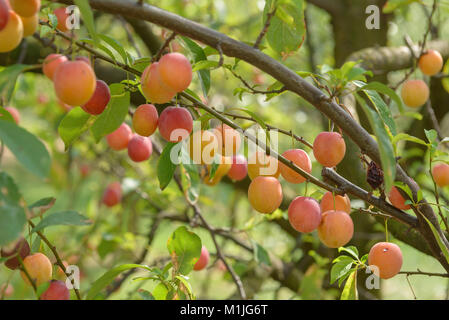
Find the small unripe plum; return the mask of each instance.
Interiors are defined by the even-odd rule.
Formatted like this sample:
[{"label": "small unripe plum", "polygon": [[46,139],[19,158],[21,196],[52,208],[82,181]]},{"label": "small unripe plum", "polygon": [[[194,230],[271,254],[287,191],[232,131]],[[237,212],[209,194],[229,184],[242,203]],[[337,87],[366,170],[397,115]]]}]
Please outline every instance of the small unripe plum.
[{"label": "small unripe plum", "polygon": [[108,104],[111,98],[111,95],[109,87],[105,82],[101,80],[96,80],[96,87],[94,93],[90,99],[86,104],[82,105],[82,109],[86,112],[93,115],[98,115],[102,113]]},{"label": "small unripe plum", "polygon": [[5,107],[4,109],[8,111],[10,113],[14,120],[17,125],[19,124],[20,120],[20,114],[18,110],[16,108],[12,107]]},{"label": "small unripe plum", "polygon": [[444,187],[448,185],[449,185],[449,165],[445,163],[441,163],[435,165],[432,170],[432,174],[436,184],[440,187]]},{"label": "small unripe plum", "polygon": [[40,0],[9,0],[11,6],[14,11],[19,15],[23,17],[30,17],[36,14],[37,14],[40,9],[40,4],[41,6]]},{"label": "small unripe plum", "polygon": [[[27,256],[23,261],[24,267],[30,277],[34,282],[36,286],[40,285],[51,280],[52,274],[52,264],[48,257],[41,253],[37,253]],[[29,285],[31,284],[25,272],[21,271],[21,275],[23,280]]]},{"label": "small unripe plum", "polygon": [[118,129],[117,129],[113,132],[107,135],[106,138],[108,144],[112,149],[117,151],[125,149],[128,147],[128,144],[131,139],[133,134],[131,129],[126,123],[122,123]]},{"label": "small unripe plum", "polygon": [[[308,155],[304,150],[298,149],[293,149],[283,152],[282,156],[291,161],[297,166],[306,172],[311,174],[312,168],[312,164],[310,159]],[[306,181],[306,179],[298,173],[293,170],[282,163],[279,163],[280,168],[280,172],[283,178],[288,182],[297,184],[302,183]]]},{"label": "small unripe plum", "polygon": [[136,133],[142,136],[150,136],[156,131],[158,123],[158,114],[157,110],[154,105],[150,104],[143,104],[138,107],[134,113],[132,121],[133,123],[133,127]]},{"label": "small unripe plum", "polygon": [[418,108],[425,104],[429,98],[430,93],[427,85],[424,81],[420,80],[407,80],[403,85],[401,90],[401,94],[404,104],[411,108]]},{"label": "small unripe plum", "polygon": [[280,172],[278,160],[270,156],[266,155],[266,153],[260,151],[253,154],[248,160],[248,166],[247,164],[249,179],[253,179],[258,176],[271,176],[276,178],[280,176]]},{"label": "small unripe plum", "polygon": [[236,155],[232,157],[232,164],[230,169],[227,175],[231,180],[235,181],[239,181],[244,179],[247,175],[248,171],[246,158],[242,155]]},{"label": "small unripe plum", "polygon": [[427,50],[419,59],[418,65],[423,74],[430,76],[436,75],[438,73],[442,70],[444,62],[442,57],[440,53],[438,51],[434,50]]},{"label": "small unripe plum", "polygon": [[[370,250],[368,257],[368,265],[377,267],[379,272],[379,277],[383,279],[388,279],[393,277],[400,272],[402,266],[403,260],[402,253],[400,249],[396,244],[387,242],[381,242],[374,245]],[[372,270],[375,271],[374,267]]]},{"label": "small unripe plum", "polygon": [[52,81],[56,70],[59,65],[63,63],[68,61],[67,57],[63,55],[57,54],[49,54],[45,59],[43,63],[43,73]]},{"label": "small unripe plum", "polygon": [[14,287],[9,283],[8,284],[4,283],[0,286],[0,299],[4,298],[5,297],[9,297],[13,295],[14,291]]},{"label": "small unripe plum", "polygon": [[303,233],[308,233],[313,231],[317,229],[320,224],[321,220],[321,211],[320,207],[318,203],[315,199],[308,197],[303,197],[299,196],[294,199],[291,203],[288,209],[288,213],[289,221],[292,227],[296,230]]},{"label": "small unripe plum", "polygon": [[412,207],[408,204],[405,204],[406,199],[404,198],[397,188],[398,187],[393,186],[388,196],[389,199],[392,205],[401,210],[408,210]]},{"label": "small unripe plum", "polygon": [[56,94],[61,101],[71,106],[81,106],[85,104],[90,100],[94,93],[96,88],[96,77],[92,68],[84,62],[80,61],[67,61],[67,62],[60,64],[56,70],[54,76],[54,85]]},{"label": "small unripe plum", "polygon": [[22,237],[13,243],[1,249],[1,257],[4,258],[12,257],[6,261],[5,266],[12,270],[18,269],[20,262],[17,256],[20,256],[22,260],[30,254],[30,248],[28,242]]},{"label": "small unripe plum", "polygon": [[183,91],[188,88],[192,80],[192,67],[188,59],[183,55],[179,53],[170,53],[165,55],[160,59],[159,64],[159,72],[162,80],[168,87],[172,88],[175,92],[179,92]]},{"label": "small unripe plum", "polygon": [[70,293],[68,288],[67,287],[65,282],[58,280],[51,280],[49,286],[46,291],[43,292],[40,297],[40,300],[70,300]]},{"label": "small unripe plum", "polygon": [[128,154],[131,160],[135,162],[140,162],[145,161],[149,159],[152,153],[152,143],[150,138],[149,137],[145,137],[135,134],[129,142],[128,145]]},{"label": "small unripe plum", "polygon": [[212,179],[210,177],[210,173],[212,168],[211,164],[207,165],[207,175],[203,178],[203,182],[207,185],[212,186],[214,186],[219,183],[224,176],[228,173],[231,167],[231,159],[222,156],[219,164]]},{"label": "small unripe plum", "polygon": [[36,14],[30,17],[20,17],[22,21],[23,27],[24,28],[23,37],[27,37],[33,35],[37,30],[39,22],[39,19],[38,14]]},{"label": "small unripe plum", "polygon": [[66,13],[66,9],[65,7],[61,7],[54,10],[54,14],[57,18],[58,23],[57,28],[59,30],[62,32],[66,32],[70,30],[69,29],[67,26],[67,22],[69,17],[68,13]]},{"label": "small unripe plum", "polygon": [[226,124],[223,124],[214,129],[214,132],[217,137],[218,144],[219,148],[219,153],[225,156],[232,156],[237,154],[237,152],[240,148],[241,142],[241,138],[239,132]]},{"label": "small unripe plum", "polygon": [[15,12],[10,10],[9,13],[8,23],[6,25],[0,32],[0,53],[8,52],[13,50],[18,47],[22,40],[24,31],[23,26],[22,20],[20,18]]},{"label": "small unripe plum", "polygon": [[193,119],[191,115],[187,109],[179,107],[166,107],[162,112],[159,118],[159,123],[158,125],[161,136],[166,140],[170,142],[179,142],[189,136],[193,129]]},{"label": "small unripe plum", "polygon": [[343,138],[339,133],[335,132],[323,132],[318,135],[314,141],[313,146],[313,152],[316,159],[320,164],[326,167],[334,167],[338,165],[343,159],[345,155],[346,150],[346,146],[345,142]]},{"label": "small unripe plum", "polygon": [[121,184],[118,182],[114,182],[109,184],[103,194],[102,201],[102,203],[109,207],[115,206],[116,205],[120,203],[122,197],[122,193]]},{"label": "small unripe plum", "polygon": [[336,195],[335,195],[331,192],[326,192],[323,196],[320,204],[322,212],[331,211],[329,210],[343,211],[349,214],[351,213],[351,203],[349,197],[345,194],[344,196]]},{"label": "small unripe plum", "polygon": [[189,155],[195,164],[212,164],[214,160],[215,155],[218,151],[218,143],[216,135],[212,131],[206,130],[199,130],[192,133],[187,142],[188,145]]},{"label": "small unripe plum", "polygon": [[195,264],[193,268],[195,271],[199,271],[204,269],[207,265],[209,262],[210,256],[208,251],[206,247],[202,245],[201,254],[198,260]]},{"label": "small unripe plum", "polygon": [[0,31],[6,26],[9,20],[9,9],[7,3],[6,4],[5,0],[0,0]]},{"label": "small unripe plum", "polygon": [[251,205],[258,212],[266,214],[271,213],[278,209],[282,201],[283,196],[282,188],[280,182],[276,178],[272,177],[262,176],[258,176],[253,179],[249,187],[248,192],[248,198]]},{"label": "small unripe plum", "polygon": [[143,93],[145,97],[153,103],[160,104],[167,103],[171,101],[177,93],[173,89],[166,85],[161,79],[159,71],[159,65],[156,61],[146,68],[143,73],[141,79],[141,88]]},{"label": "small unripe plum", "polygon": [[343,211],[338,211],[332,210],[323,213],[321,223],[318,229],[318,235],[323,244],[330,248],[337,248],[346,245],[352,238],[354,230],[354,226],[351,217],[347,213]]}]

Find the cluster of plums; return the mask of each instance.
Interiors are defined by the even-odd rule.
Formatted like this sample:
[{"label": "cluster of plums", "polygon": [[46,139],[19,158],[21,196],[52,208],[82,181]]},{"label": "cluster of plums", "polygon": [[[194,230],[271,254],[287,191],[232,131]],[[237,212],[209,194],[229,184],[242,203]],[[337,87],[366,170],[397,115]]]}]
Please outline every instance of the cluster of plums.
[{"label": "cluster of plums", "polygon": [[[28,242],[22,237],[13,243],[1,249],[1,258],[7,258],[4,264],[8,268],[12,270],[17,270],[23,263],[23,268],[21,268],[21,276],[25,283],[31,286],[30,278],[32,280],[36,287],[48,283],[48,287],[40,296],[40,300],[70,300],[70,293],[64,281],[52,279],[53,273],[53,265],[47,256],[41,253],[36,253],[32,254]],[[25,273],[23,269],[27,270]]]},{"label": "cluster of plums", "polygon": [[[417,79],[408,80],[404,83],[402,87],[401,94],[403,101],[408,107],[413,108],[418,108],[425,104],[429,98],[430,93],[429,89],[427,85],[423,80]],[[441,55],[438,51],[429,49],[419,58],[418,66],[422,73],[427,76],[433,76],[437,74],[442,70],[444,61]]]}]

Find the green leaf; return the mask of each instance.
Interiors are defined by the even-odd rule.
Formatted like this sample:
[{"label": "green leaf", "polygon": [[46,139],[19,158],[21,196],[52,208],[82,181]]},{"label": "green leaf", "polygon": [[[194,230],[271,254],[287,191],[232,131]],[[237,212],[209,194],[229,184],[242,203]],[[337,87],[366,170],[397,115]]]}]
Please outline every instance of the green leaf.
[{"label": "green leaf", "polygon": [[[179,144],[170,142],[166,144],[166,145],[158,161],[157,166],[157,173],[160,185],[161,190],[164,190],[168,185],[172,179],[174,175],[177,165],[173,163],[171,158],[172,152],[173,147],[177,146]],[[179,150],[178,152],[178,159],[179,157]]]},{"label": "green leaf", "polygon": [[139,289],[138,292],[138,293],[142,299],[143,300],[156,300],[154,296],[148,291],[143,289]]},{"label": "green leaf", "polygon": [[93,283],[87,295],[86,300],[91,300],[95,298],[100,292],[103,289],[108,285],[121,273],[127,270],[138,268],[149,269],[146,265],[132,264],[124,264],[115,267],[108,271]]},{"label": "green leaf", "polygon": [[[201,61],[207,61],[207,57],[202,48],[189,38],[185,37],[181,37],[183,43],[189,50],[192,53],[195,64]],[[206,98],[210,89],[210,70],[203,70],[205,69],[197,71],[198,74],[203,93]]]},{"label": "green leaf", "polygon": [[357,248],[354,246],[350,246],[346,247],[342,247],[338,248],[338,252],[345,252],[349,254],[355,259],[357,260],[358,258],[359,253]]},{"label": "green leaf", "polygon": [[81,136],[80,135],[88,129],[88,123],[91,115],[87,113],[80,107],[75,107],[68,112],[64,117],[60,123],[58,130],[61,137],[65,144],[65,150],[77,139]]},{"label": "green leaf", "polygon": [[340,300],[358,300],[357,283],[357,270],[354,270],[350,275],[347,280],[343,290],[341,296]]},{"label": "green leaf", "polygon": [[253,241],[253,252],[256,262],[264,264],[268,266],[271,266],[271,260],[267,251],[260,245],[257,242]]},{"label": "green leaf", "polygon": [[35,211],[33,210],[39,209],[39,214],[41,214],[51,209],[56,201],[56,199],[52,197],[47,197],[49,198],[45,198],[41,199],[29,206],[28,207],[30,211]]},{"label": "green leaf", "polygon": [[392,140],[392,144],[395,145],[400,141],[406,140],[407,141],[414,142],[423,145],[427,146],[428,144],[424,141],[423,140],[413,136],[409,135],[405,133],[398,133]]},{"label": "green leaf", "polygon": [[431,229],[432,232],[443,254],[446,259],[447,263],[449,263],[449,251],[438,232],[434,225],[422,214],[421,215],[426,221]]},{"label": "green leaf", "polygon": [[169,290],[167,287],[164,283],[159,283],[154,289],[152,293],[153,297],[154,295],[155,300],[166,300],[167,296],[168,292],[169,294]]},{"label": "green leaf", "polygon": [[5,109],[1,107],[0,108],[0,115],[1,119],[8,121],[15,124],[15,120],[11,114]]},{"label": "green leaf", "polygon": [[350,270],[355,260],[348,256],[340,256],[333,261],[334,263],[331,269],[330,279],[330,283],[332,284],[337,280],[346,275]]},{"label": "green leaf", "polygon": [[188,281],[189,278],[185,276],[181,275],[179,275],[175,277],[176,279],[180,280],[186,289],[188,293],[191,300],[194,300],[195,298],[195,296],[193,292],[191,284]]},{"label": "green leaf", "polygon": [[0,207],[0,246],[3,246],[17,239],[21,234],[26,223],[26,217],[25,212],[22,207],[9,204],[5,204]]},{"label": "green leaf", "polygon": [[7,104],[10,100],[12,96],[19,75],[29,66],[21,64],[14,64],[3,69],[0,73],[0,100]]},{"label": "green leaf", "polygon": [[392,135],[396,135],[397,133],[396,125],[394,121],[390,110],[381,97],[376,91],[370,90],[363,90],[366,95],[376,109],[378,113],[383,121],[387,126],[389,128]]},{"label": "green leaf", "polygon": [[210,69],[215,68],[218,66],[218,62],[216,61],[205,60],[201,60],[194,64],[193,68],[192,66],[192,71],[197,71],[206,69]]},{"label": "green leaf", "polygon": [[83,38],[85,39],[80,39],[81,42],[84,42],[91,45],[92,46],[94,46],[106,53],[114,62],[117,62],[115,55],[112,52],[112,51],[102,44],[101,43],[95,44],[95,42],[91,39],[87,39]]},{"label": "green leaf", "polygon": [[168,250],[172,258],[173,264],[177,271],[181,274],[186,275],[192,271],[194,265],[198,260],[200,256],[201,252],[202,245],[201,240],[194,232],[188,231],[186,227],[182,226],[175,230],[168,240],[167,245]]},{"label": "green leaf", "polygon": [[374,81],[362,86],[360,89],[363,90],[373,90],[388,96],[395,102],[399,109],[402,114],[404,110],[402,101],[398,94],[393,90],[389,87],[382,83]]},{"label": "green leaf", "polygon": [[73,211],[64,211],[62,212],[58,212],[47,216],[42,220],[33,228],[31,232],[35,232],[40,231],[47,227],[59,225],[64,225],[81,226],[90,225],[92,222],[87,218],[77,212]]},{"label": "green leaf", "polygon": [[43,178],[47,177],[49,173],[51,164],[50,156],[47,150],[41,141],[32,134],[15,124],[0,118],[0,138],[21,164],[35,174]]},{"label": "green leaf", "polygon": [[410,4],[415,2],[419,2],[422,0],[390,0],[388,1],[387,1],[383,8],[383,13],[387,14],[391,13],[397,9],[402,7],[410,5]]},{"label": "green leaf", "polygon": [[98,34],[99,38],[113,48],[121,57],[123,61],[123,63],[127,64],[128,62],[128,57],[125,50],[124,51],[124,46],[120,44],[117,40],[110,37],[104,34]]},{"label": "green leaf", "polygon": [[97,34],[95,30],[95,23],[92,9],[91,8],[88,0],[74,0],[75,5],[77,5],[79,9],[85,25],[88,31],[95,43],[96,44],[98,44],[98,39]]},{"label": "green leaf", "polygon": [[122,84],[110,84],[111,95],[111,99],[108,105],[104,111],[96,120],[92,126],[91,130],[97,142],[106,135],[116,130],[124,121],[128,113],[128,109],[130,104],[130,93],[124,90],[125,86]]}]

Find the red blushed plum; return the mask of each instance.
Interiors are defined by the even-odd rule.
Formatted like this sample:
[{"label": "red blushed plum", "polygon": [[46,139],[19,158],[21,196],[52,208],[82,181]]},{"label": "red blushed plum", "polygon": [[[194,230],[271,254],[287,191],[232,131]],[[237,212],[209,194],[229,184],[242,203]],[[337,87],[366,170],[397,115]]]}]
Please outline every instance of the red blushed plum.
[{"label": "red blushed plum", "polygon": [[15,108],[11,107],[5,107],[4,109],[8,111],[10,113],[14,120],[17,125],[19,124],[20,120],[20,115],[19,111]]},{"label": "red blushed plum", "polygon": [[289,221],[292,227],[296,230],[303,233],[308,233],[313,231],[317,229],[320,224],[321,220],[321,211],[320,207],[318,203],[315,199],[308,197],[300,197],[295,198],[291,203],[288,209],[288,213]]},{"label": "red blushed plum", "polygon": [[68,61],[59,65],[55,71],[53,80],[56,94],[61,101],[71,106],[81,106],[87,103],[92,97],[95,91],[97,82],[95,74],[92,68],[84,62],[80,61]]},{"label": "red blushed plum", "polygon": [[170,142],[179,142],[185,139],[189,136],[193,129],[193,119],[191,115],[185,108],[177,107],[168,107],[164,109],[159,118],[159,123],[158,125],[161,136],[166,140]]},{"label": "red blushed plum", "polygon": [[376,267],[379,273],[378,276],[382,279],[388,279],[393,277],[400,272],[402,265],[403,261],[403,257],[400,248],[396,244],[392,243],[385,242],[381,242],[374,245],[370,250],[368,257],[368,264],[374,273],[376,271]]},{"label": "red blushed plum", "polygon": [[67,287],[65,282],[58,280],[52,280],[49,286],[46,291],[44,291],[40,297],[40,300],[70,300],[70,293],[68,288]]},{"label": "red blushed plum", "polygon": [[59,54],[49,54],[45,59],[43,63],[43,73],[51,80],[53,80],[54,74],[57,68],[60,64],[68,61],[67,57],[64,56]]},{"label": "red blushed plum", "polygon": [[219,153],[225,156],[231,156],[236,155],[241,145],[241,138],[239,132],[226,124],[223,124],[214,129],[214,132],[217,138],[219,149]]},{"label": "red blushed plum", "polygon": [[246,158],[242,155],[237,155],[232,157],[232,164],[230,169],[227,174],[230,179],[235,181],[239,181],[244,179],[247,175],[248,171],[247,166],[247,162]]},{"label": "red blushed plum", "polygon": [[275,157],[269,156],[264,152],[258,151],[253,154],[248,160],[248,176],[252,179],[258,176],[270,176],[278,178],[280,174],[280,169],[279,162]]},{"label": "red blushed plum", "polygon": [[278,209],[282,201],[283,197],[282,189],[281,185],[277,179],[273,177],[265,176],[256,176],[252,181],[248,189],[248,198],[251,205],[255,210],[261,213],[266,214],[271,213]]},{"label": "red blushed plum", "polygon": [[335,132],[323,132],[318,135],[314,141],[313,148],[313,152],[316,159],[320,164],[326,167],[334,167],[338,165],[343,159],[345,155],[346,149],[345,142],[343,138],[339,133]]},{"label": "red blushed plum", "polygon": [[118,129],[117,129],[113,132],[107,135],[106,138],[108,144],[112,149],[117,151],[125,149],[128,147],[128,144],[132,137],[132,131],[129,126],[125,123],[122,123]]},{"label": "red blushed plum", "polygon": [[156,131],[158,124],[158,114],[157,110],[154,105],[150,104],[143,104],[138,107],[134,113],[132,121],[133,123],[133,127],[136,133],[142,136],[146,136],[147,137],[152,135]]},{"label": "red blushed plum", "polygon": [[128,145],[128,154],[131,160],[135,162],[141,162],[149,159],[152,153],[152,143],[150,138],[141,136],[136,134],[135,134],[129,142]]},{"label": "red blushed plum", "polygon": [[96,88],[94,94],[86,104],[81,107],[86,112],[93,115],[98,115],[102,113],[108,104],[111,98],[110,90],[108,86],[105,82],[101,80],[96,80]]},{"label": "red blushed plum", "polygon": [[156,61],[146,68],[143,73],[141,79],[141,88],[143,93],[145,97],[153,103],[160,104],[167,103],[171,101],[177,93],[173,89],[166,85],[161,79],[159,71],[159,65]]},{"label": "red blushed plum", "polygon": [[[38,286],[42,284],[51,280],[52,274],[52,264],[48,257],[41,253],[37,253],[27,256],[23,261],[24,267],[32,281],[34,281],[35,285]],[[25,283],[31,286],[31,282],[29,281],[28,277],[24,271],[21,271],[21,276]]]},{"label": "red blushed plum", "polygon": [[412,207],[410,205],[406,204],[405,203],[406,200],[405,199],[402,195],[397,188],[398,187],[393,186],[388,196],[389,199],[392,205],[401,210],[408,210]]},{"label": "red blushed plum", "polygon": [[12,9],[19,15],[23,17],[30,17],[36,14],[40,9],[41,1],[39,0],[9,0]]},{"label": "red blushed plum", "polygon": [[6,0],[0,0],[0,32],[6,26],[9,20],[9,9],[5,1]]},{"label": "red blushed plum", "polygon": [[67,13],[66,14],[66,9],[65,7],[61,7],[54,10],[54,14],[57,18],[58,23],[57,28],[58,29],[62,32],[66,32],[70,30],[69,29],[67,26],[67,20],[69,17]]},{"label": "red blushed plum", "polygon": [[2,248],[1,251],[1,257],[4,258],[12,257],[6,261],[5,266],[12,270],[14,270],[18,268],[20,264],[18,257],[19,255],[23,261],[30,253],[30,248],[28,242],[22,237],[18,239],[18,240],[11,244]]},{"label": "red blushed plum", "polygon": [[350,216],[346,212],[342,211],[336,211],[332,210],[323,213],[321,223],[318,228],[318,235],[323,244],[330,248],[338,248],[347,244],[352,238],[354,230],[353,222]]},{"label": "red blushed plum", "polygon": [[[283,153],[282,156],[291,161],[297,166],[306,172],[311,174],[312,168],[312,164],[310,159],[308,155],[304,150],[298,149],[291,149]],[[306,181],[306,179],[298,173],[292,169],[283,164],[284,163],[279,162],[280,172],[283,178],[288,182],[297,184],[302,183]]]},{"label": "red blushed plum", "polygon": [[174,91],[179,92],[183,91],[188,88],[192,80],[192,67],[188,59],[183,55],[179,53],[170,53],[165,55],[160,59],[159,64],[159,72],[162,80],[166,85],[174,90]]},{"label": "red blushed plum", "polygon": [[114,182],[109,184],[103,194],[102,203],[109,207],[115,206],[116,205],[120,203],[122,197],[122,193],[121,184],[118,182]]},{"label": "red blushed plum", "polygon": [[202,246],[200,258],[199,259],[195,264],[193,268],[195,271],[199,271],[202,270],[208,265],[210,257],[209,253],[206,247],[204,246]]},{"label": "red blushed plum", "polygon": [[435,165],[432,170],[432,174],[436,184],[440,187],[444,187],[448,185],[449,185],[449,165],[445,163],[441,163]]},{"label": "red blushed plum", "polygon": [[348,213],[349,215],[351,212],[351,205],[349,197],[346,195],[343,196],[337,195],[334,196],[332,192],[326,192],[323,196],[321,200],[321,204],[320,204],[322,212],[331,211],[329,210],[343,211]]}]

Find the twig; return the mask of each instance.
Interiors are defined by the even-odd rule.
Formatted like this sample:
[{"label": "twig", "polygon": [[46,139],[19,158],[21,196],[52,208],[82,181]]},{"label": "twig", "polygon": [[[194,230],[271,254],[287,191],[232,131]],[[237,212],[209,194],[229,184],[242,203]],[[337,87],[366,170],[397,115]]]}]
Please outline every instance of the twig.
[{"label": "twig", "polygon": [[153,56],[152,61],[153,62],[158,61],[161,57],[165,51],[165,49],[169,46],[170,42],[174,40],[176,36],[176,32],[172,32],[170,36],[168,37],[160,48],[158,52]]},{"label": "twig", "polygon": [[266,21],[263,28],[259,34],[253,46],[253,48],[258,49],[263,38],[267,32],[271,22],[272,17],[275,15],[277,8],[278,7],[274,7],[274,9],[270,12],[267,14]]}]

